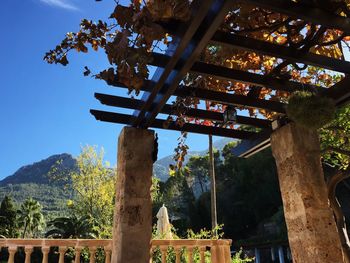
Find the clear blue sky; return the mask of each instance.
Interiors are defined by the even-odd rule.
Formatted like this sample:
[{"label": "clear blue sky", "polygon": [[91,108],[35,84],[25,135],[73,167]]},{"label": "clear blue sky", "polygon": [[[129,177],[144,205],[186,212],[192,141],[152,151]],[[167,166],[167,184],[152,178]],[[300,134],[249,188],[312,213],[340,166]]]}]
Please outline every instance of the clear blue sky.
[{"label": "clear blue sky", "polygon": [[[108,63],[103,55],[92,52],[88,55],[74,54],[70,55],[70,63],[67,67],[46,64],[43,60],[44,53],[55,46],[64,36],[66,32],[77,31],[80,20],[86,18],[94,20],[107,18],[113,9],[114,0],[105,0],[99,3],[92,0],[2,0],[0,11],[0,27],[1,31],[0,50],[0,91],[0,110],[1,114],[0,129],[0,179],[15,172],[20,166],[38,161],[54,154],[66,152],[75,155],[79,154],[81,145],[85,144],[103,146],[106,152],[106,159],[115,164],[116,157],[117,137],[123,126],[96,121],[89,112],[90,108],[101,109],[108,109],[97,102],[94,98],[93,93],[98,92],[127,96],[125,91],[109,87],[103,82],[82,76],[83,67],[88,66],[96,71],[103,69]],[[178,132],[159,130],[159,158],[171,154],[177,142]],[[188,142],[193,150],[202,150],[207,148],[207,136],[199,135],[190,135]]]}]

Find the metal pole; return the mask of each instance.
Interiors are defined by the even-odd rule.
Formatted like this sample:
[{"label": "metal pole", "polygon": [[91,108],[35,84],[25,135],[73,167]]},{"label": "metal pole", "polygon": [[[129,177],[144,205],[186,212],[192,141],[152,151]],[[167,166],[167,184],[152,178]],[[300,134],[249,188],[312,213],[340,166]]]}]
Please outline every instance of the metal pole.
[{"label": "metal pole", "polygon": [[215,168],[213,150],[212,135],[209,135],[209,173],[211,180],[211,215],[212,225],[212,229],[215,229],[215,233],[213,234],[217,235],[217,216],[216,197],[216,189],[215,172]]}]

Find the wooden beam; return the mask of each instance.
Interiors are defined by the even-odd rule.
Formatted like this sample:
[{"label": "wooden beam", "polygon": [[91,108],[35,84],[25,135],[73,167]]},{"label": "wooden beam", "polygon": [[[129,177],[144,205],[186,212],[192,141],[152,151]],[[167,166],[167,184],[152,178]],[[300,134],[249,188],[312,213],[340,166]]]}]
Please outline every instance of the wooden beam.
[{"label": "wooden beam", "polygon": [[145,102],[141,110],[134,111],[134,115],[137,117],[132,125],[136,127],[141,126],[147,126],[147,123],[152,121],[155,117],[156,113],[148,113],[152,110],[151,107],[155,103],[159,103],[163,99],[158,95],[164,84],[169,84],[176,81],[175,80],[177,73],[174,69],[176,65],[181,58],[189,57],[192,52],[193,40],[192,40],[198,29],[202,25],[215,2],[215,0],[195,0],[191,6],[192,12],[193,14],[190,21],[187,25],[188,26],[177,29],[180,30],[181,39],[175,37],[166,52],[171,58],[168,63],[164,67],[164,69],[158,68],[154,74],[152,79],[155,83],[155,84],[151,92],[144,92],[142,99]]},{"label": "wooden beam", "polygon": [[307,85],[297,82],[280,79],[274,77],[261,75],[245,71],[232,69],[226,67],[209,64],[201,62],[196,62],[191,69],[191,72],[204,75],[215,77],[221,79],[236,81],[259,86],[265,87],[274,90],[279,90],[288,92],[292,92],[298,90],[308,90],[313,91],[318,88],[314,87],[316,86]]},{"label": "wooden beam", "polygon": [[294,63],[301,63],[306,64],[339,72],[346,73],[350,73],[350,63],[347,61],[332,58],[307,52],[301,52],[293,48],[271,43],[264,41],[233,34],[217,31],[214,35],[212,39],[213,42],[218,44],[235,48],[242,50],[259,53],[273,57],[281,58],[285,59]]},{"label": "wooden beam", "polygon": [[[350,62],[321,55],[319,55],[309,52],[300,52],[299,50],[289,47],[272,43],[265,41],[243,36],[237,34],[233,34],[221,31],[217,31],[213,36],[210,42],[216,43],[220,45],[257,53],[273,57],[285,59],[295,63],[300,63],[344,73],[350,73]],[[176,29],[179,23],[175,24],[172,20],[171,22],[162,24],[163,27],[172,34],[176,34]]]},{"label": "wooden beam", "polygon": [[242,140],[237,146],[232,149],[232,154],[233,154],[238,157],[248,158],[257,153],[265,149],[270,146],[270,132],[262,131],[257,134],[246,140]]},{"label": "wooden beam", "polygon": [[349,75],[328,89],[323,92],[323,95],[331,98],[335,100],[337,106],[340,107],[349,103],[350,103],[350,77]]},{"label": "wooden beam", "polygon": [[338,29],[350,34],[350,19],[346,17],[338,16],[340,15],[331,14],[328,10],[324,10],[313,6],[292,2],[294,1],[278,0],[245,0],[245,2],[265,9],[284,14],[294,18],[300,19],[317,24],[325,26],[329,28]]},{"label": "wooden beam", "polygon": [[[273,90],[280,90],[288,92],[292,92],[298,90],[307,90],[312,91],[324,89],[321,87],[317,87],[312,85],[304,84],[298,82],[281,79],[275,77],[267,76],[262,75],[240,70],[233,69],[221,66],[219,66],[202,62],[195,62],[191,68],[190,71],[197,74],[211,76],[222,79],[240,82],[263,87],[269,88]],[[153,61],[149,64],[160,67],[164,67],[171,58],[166,55],[157,53],[153,53]]]},{"label": "wooden beam", "polygon": [[[119,107],[137,110],[141,108],[144,102],[140,100],[121,97],[98,93],[95,93],[95,98],[99,100],[102,104],[115,107]],[[185,111],[184,115],[188,117],[223,123],[223,114],[218,112],[204,110],[191,108]],[[238,115],[236,124],[242,124],[270,130],[271,128],[271,121],[265,119],[253,118]],[[173,109],[172,105],[167,104],[162,108],[161,113],[166,114],[173,114]]]},{"label": "wooden beam", "polygon": [[[157,81],[157,88],[152,92],[152,96],[147,98],[147,103],[142,111],[138,113],[137,121],[133,125],[138,126],[146,127],[150,126],[153,121],[162,108],[173,94],[180,82],[198,58],[217,29],[220,26],[232,5],[232,2],[227,0],[212,0],[214,1],[205,0],[198,10],[206,10],[206,14],[204,18],[199,21],[195,18],[193,23],[197,24],[196,32],[189,37],[184,36],[178,46],[175,52],[180,54],[181,59],[174,61],[171,59],[169,63],[165,66],[164,71],[161,76],[161,82]],[[211,3],[210,9],[207,11],[207,2]],[[186,48],[182,48],[182,42],[186,41]],[[188,30],[191,30],[195,27],[191,24]],[[162,89],[163,91],[160,95],[159,91]],[[164,72],[169,72],[165,76]],[[150,107],[154,104],[153,108]]]},{"label": "wooden beam", "polygon": [[[182,126],[177,125],[175,122],[170,122],[169,125],[166,125],[165,120],[155,119],[150,127],[162,129],[174,130],[181,131],[203,134],[208,134],[225,137],[241,139],[246,139],[250,138],[257,133],[253,132],[238,130],[223,128],[201,125],[187,123]],[[90,110],[90,112],[96,119],[96,120],[114,123],[118,123],[127,125],[131,125],[135,120],[136,116],[97,110]]]},{"label": "wooden beam", "polygon": [[259,99],[254,98],[243,95],[232,94],[228,93],[214,91],[206,89],[194,88],[178,88],[174,94],[175,95],[183,97],[187,97],[188,96],[204,100],[208,100],[222,104],[227,105],[243,106],[244,107],[262,109],[274,112],[285,114],[285,104],[275,101]]},{"label": "wooden beam", "polygon": [[[173,95],[181,97],[191,97],[196,98],[202,100],[207,100],[215,102],[226,105],[241,106],[247,108],[252,108],[263,109],[268,111],[280,113],[285,115],[285,104],[277,101],[259,99],[257,98],[241,95],[233,94],[192,87],[186,87],[180,86],[175,91]],[[144,86],[141,87],[141,91],[151,89],[148,87],[152,86],[151,81],[146,81]],[[120,88],[126,88],[126,86],[118,82]]]}]

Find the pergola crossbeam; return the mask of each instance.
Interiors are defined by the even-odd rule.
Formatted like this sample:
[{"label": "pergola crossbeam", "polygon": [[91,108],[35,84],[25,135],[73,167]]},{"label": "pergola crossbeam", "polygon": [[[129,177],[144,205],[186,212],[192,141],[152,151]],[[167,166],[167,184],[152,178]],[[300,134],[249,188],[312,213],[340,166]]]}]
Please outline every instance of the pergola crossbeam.
[{"label": "pergola crossbeam", "polygon": [[336,104],[338,107],[346,104],[350,102],[350,76],[346,76],[346,77],[328,89],[323,92],[323,95],[331,98],[335,100]]},{"label": "pergola crossbeam", "polygon": [[[155,119],[150,127],[162,129],[174,130],[179,131],[184,131],[194,133],[205,134],[240,139],[249,139],[257,133],[247,131],[230,129],[203,125],[197,124],[187,123],[180,127],[176,122],[171,122],[167,123],[166,120]],[[132,125],[133,121],[135,121],[135,116],[123,114],[104,111],[96,110],[90,110],[90,112],[96,119],[96,120],[114,123],[118,123],[128,125]]]},{"label": "pergola crossbeam", "polygon": [[181,88],[177,89],[174,95],[185,97],[189,96],[203,100],[207,100],[215,102],[226,105],[242,106],[242,107],[262,109],[265,110],[285,114],[285,104],[275,101],[253,98],[248,96],[214,91],[206,89],[198,88],[190,88]]},{"label": "pergola crossbeam", "polygon": [[[98,93],[95,93],[95,98],[99,100],[102,104],[110,106],[117,107],[132,109],[137,110],[142,107],[143,101],[139,100],[110,95]],[[184,115],[188,117],[193,118],[212,121],[220,123],[223,123],[223,114],[218,112],[204,110],[191,108],[185,110]],[[271,129],[271,121],[263,119],[256,118],[252,118],[238,115],[236,123],[239,124],[249,125],[252,126],[269,130]],[[167,104],[162,108],[161,113],[166,114],[173,114],[174,110],[172,105]]]},{"label": "pergola crossbeam", "polygon": [[270,146],[270,133],[265,132],[267,131],[262,131],[257,134],[246,140],[242,140],[237,146],[232,149],[232,154],[238,157],[247,158],[253,155],[258,152],[263,150]]},{"label": "pergola crossbeam", "polygon": [[[219,79],[222,79],[240,82],[248,84],[260,86],[275,90],[279,90],[288,92],[292,92],[298,90],[307,90],[314,91],[318,89],[320,90],[324,89],[324,88],[292,81],[290,81],[274,77],[262,75],[241,70],[233,69],[221,66],[196,61],[193,65],[189,71],[195,73],[202,75],[213,76]],[[167,63],[171,58],[166,55],[157,53],[153,53],[153,60],[150,65],[161,67],[165,67]]]},{"label": "pergola crossbeam", "polygon": [[304,4],[296,3],[292,1],[278,0],[245,0],[244,2],[269,10],[280,13],[285,14],[291,17],[314,23],[316,24],[325,26],[329,28],[342,30],[348,34],[350,34],[350,19],[346,17],[338,16],[320,8],[309,5]]},{"label": "pergola crossbeam", "polygon": [[[287,76],[265,75],[250,71],[245,71],[214,64],[202,62],[200,56],[205,48],[212,43],[232,48],[286,60],[290,63],[300,63],[346,74],[350,74],[350,62],[298,50],[293,48],[218,30],[227,14],[231,9],[234,2],[226,0],[194,0],[191,5],[192,15],[189,22],[181,23],[172,21],[163,23],[164,28],[173,35],[173,40],[164,54],[152,53],[153,60],[148,65],[158,66],[151,80],[146,80],[140,90],[144,92],[142,98],[138,100],[103,94],[95,95],[102,103],[109,106],[125,108],[134,110],[133,115],[120,114],[116,113],[92,110],[91,112],[97,119],[117,123],[122,123],[140,128],[152,127],[206,134],[242,139],[242,143],[238,146],[237,151],[241,152],[241,156],[249,156],[254,153],[269,146],[269,137],[271,133],[271,120],[241,116],[237,116],[237,123],[261,128],[263,132],[255,133],[220,127],[223,122],[223,113],[193,108],[181,109],[181,115],[198,120],[196,124],[192,122],[180,126],[175,122],[167,122],[161,119],[156,119],[158,114],[176,115],[176,108],[172,105],[167,103],[171,96],[188,97],[224,105],[232,105],[240,109],[256,109],[284,115],[286,104],[272,99],[258,99],[260,88],[266,88],[272,90],[272,95],[277,91],[282,91],[290,93],[299,90],[309,90],[334,99],[339,107],[350,101],[350,80],[348,76],[330,88],[321,87],[290,80]],[[323,7],[316,7],[312,1],[256,0],[247,0],[243,2],[274,12],[284,14],[293,19],[297,19],[327,28],[337,29],[344,31],[346,35],[350,35],[350,19],[328,11]],[[198,75],[207,76],[228,81],[233,85],[237,82],[248,84],[250,89],[249,95],[241,95],[229,90],[225,92],[207,89],[206,87],[184,86],[181,82],[187,73],[193,73]],[[206,126],[199,123],[203,120],[213,121],[217,126]],[[127,88],[123,84],[115,82],[109,84],[122,88]]]},{"label": "pergola crossbeam", "polygon": [[[153,89],[151,93],[145,93],[142,99],[146,102],[141,111],[137,111],[133,114],[138,116],[133,124],[136,127],[141,126],[145,128],[150,125],[177,87],[178,83],[182,80],[183,76],[187,73],[219,26],[232,5],[231,1],[221,0],[206,0],[202,1],[196,1],[195,3],[201,2],[201,5],[193,9],[196,14],[192,19],[190,24],[180,41],[175,41],[170,50],[172,57],[163,70],[158,70],[154,77],[157,81],[155,88]],[[183,62],[180,69],[175,70],[176,65],[178,65],[182,57]],[[163,94],[158,92],[163,89]],[[166,86],[166,90],[164,90],[164,85]]]},{"label": "pergola crossbeam", "polygon": [[[344,73],[350,73],[350,62],[329,57],[308,52],[303,52],[294,48],[277,44],[240,35],[226,32],[218,30],[213,36],[210,42],[236,49],[252,52],[254,52],[272,57],[285,59],[294,63],[300,63],[318,67]],[[169,23],[162,24],[171,34],[176,34],[175,26],[171,22]]]},{"label": "pergola crossbeam", "polygon": [[221,31],[215,33],[212,39],[212,41],[221,45],[227,46],[235,48],[246,51],[255,52],[269,56],[278,58],[282,58],[295,63],[300,63],[314,66],[339,72],[346,73],[350,73],[350,63],[346,61],[315,54],[310,52],[302,52],[293,48],[276,44],[270,43],[266,41],[259,40],[235,34],[226,33]]},{"label": "pergola crossbeam", "polygon": [[[202,100],[207,100],[221,104],[228,105],[238,106],[246,108],[255,108],[269,111],[278,113],[285,114],[285,104],[277,101],[267,100],[250,97],[248,96],[229,93],[215,91],[207,89],[198,88],[189,86],[190,87],[179,86],[173,95],[181,97],[189,97],[196,98]],[[151,90],[150,86],[151,86],[150,82],[146,81],[144,86],[141,87],[141,91]],[[121,83],[116,83],[114,84],[121,88],[126,88],[126,86]]]}]

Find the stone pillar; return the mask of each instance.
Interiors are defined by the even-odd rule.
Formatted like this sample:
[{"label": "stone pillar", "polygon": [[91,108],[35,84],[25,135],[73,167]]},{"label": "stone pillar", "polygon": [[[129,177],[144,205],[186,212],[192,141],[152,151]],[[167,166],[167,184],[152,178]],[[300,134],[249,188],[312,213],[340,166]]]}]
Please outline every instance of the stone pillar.
[{"label": "stone pillar", "polygon": [[112,263],[150,263],[150,246],[152,230],[152,210],[150,190],[153,164],[152,155],[154,144],[154,132],[149,130],[140,129],[129,127],[124,127],[119,137],[118,146],[117,174],[116,193],[116,202],[114,216],[113,238]]},{"label": "stone pillar", "polygon": [[317,132],[308,130],[298,126],[293,123],[289,124],[276,130],[271,137],[271,144],[274,157],[277,165],[279,181],[288,233],[289,242],[293,259],[293,263],[342,263],[343,259],[340,241],[332,211],[329,206],[326,185],[320,159],[320,146]]}]

